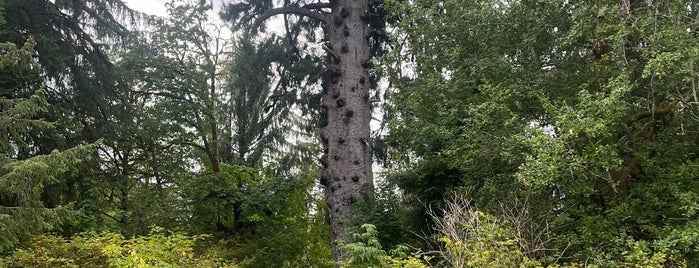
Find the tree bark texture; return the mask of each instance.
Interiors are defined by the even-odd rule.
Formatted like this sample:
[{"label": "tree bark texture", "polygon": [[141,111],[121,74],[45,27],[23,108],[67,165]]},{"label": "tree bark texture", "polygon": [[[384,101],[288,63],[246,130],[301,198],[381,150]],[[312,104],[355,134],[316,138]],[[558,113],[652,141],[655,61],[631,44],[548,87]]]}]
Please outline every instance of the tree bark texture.
[{"label": "tree bark texture", "polygon": [[369,99],[369,86],[367,66],[371,58],[368,38],[370,29],[366,21],[369,4],[367,0],[331,1],[332,12],[326,18],[324,28],[328,53],[328,66],[322,101],[322,105],[326,112],[327,124],[321,128],[321,136],[326,148],[325,155],[320,159],[324,167],[320,182],[325,185],[327,190],[327,201],[331,231],[333,259],[338,260],[344,259],[336,242],[345,238],[350,223],[356,215],[352,210],[352,205],[359,199],[362,189],[373,189],[372,158],[370,136],[371,105]]}]

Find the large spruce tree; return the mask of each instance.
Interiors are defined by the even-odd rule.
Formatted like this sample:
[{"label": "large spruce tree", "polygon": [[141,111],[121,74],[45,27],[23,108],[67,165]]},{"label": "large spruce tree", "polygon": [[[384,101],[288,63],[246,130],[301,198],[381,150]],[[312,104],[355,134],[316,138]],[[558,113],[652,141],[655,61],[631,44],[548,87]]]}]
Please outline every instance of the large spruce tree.
[{"label": "large spruce tree", "polygon": [[352,206],[360,197],[362,191],[373,189],[372,158],[370,132],[371,108],[368,66],[372,57],[369,42],[371,35],[369,21],[372,15],[370,11],[370,2],[366,0],[351,1],[333,0],[328,2],[284,1],[283,6],[274,6],[271,1],[246,1],[230,5],[229,12],[232,20],[244,21],[254,19],[252,26],[256,28],[270,17],[282,14],[291,14],[301,16],[306,23],[322,29],[325,42],[322,44],[327,54],[327,75],[323,85],[323,94],[321,103],[326,119],[321,127],[321,138],[326,147],[326,152],[320,159],[324,169],[321,176],[321,182],[327,189],[327,202],[332,233],[334,260],[341,260],[342,256],[336,242],[344,238],[356,213],[352,211]]}]

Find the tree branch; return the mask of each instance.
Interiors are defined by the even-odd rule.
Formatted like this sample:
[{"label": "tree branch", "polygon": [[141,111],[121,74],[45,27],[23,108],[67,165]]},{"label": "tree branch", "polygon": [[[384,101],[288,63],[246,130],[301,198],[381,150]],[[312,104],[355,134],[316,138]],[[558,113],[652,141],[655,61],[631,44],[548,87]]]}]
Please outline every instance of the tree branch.
[{"label": "tree branch", "polygon": [[185,141],[181,143],[184,145],[187,145],[201,150],[205,152],[207,151],[207,148],[199,144],[189,141]]},{"label": "tree branch", "polygon": [[117,222],[122,224],[125,222],[122,220],[118,219],[115,217],[103,211],[100,211],[101,214],[108,217]]},{"label": "tree branch", "polygon": [[310,3],[305,5],[304,4],[303,8],[311,10],[316,10],[326,8],[331,8],[331,7],[330,3]]},{"label": "tree branch", "polygon": [[304,16],[324,22],[326,22],[326,16],[319,12],[312,11],[311,8],[318,8],[316,4],[310,4],[303,7],[291,6],[275,8],[269,10],[254,20],[253,28],[258,28],[264,21],[273,16],[283,14],[293,14],[301,16]]},{"label": "tree branch", "polygon": [[672,104],[666,106],[648,110],[645,110],[637,113],[631,116],[629,120],[630,124],[638,121],[646,117],[648,117],[658,115],[665,115],[671,113],[674,109],[676,105],[676,103],[672,103]]},{"label": "tree branch", "polygon": [[178,96],[174,94],[166,92],[146,91],[141,91],[135,90],[133,91],[135,94],[146,95],[152,95],[169,98],[172,99],[181,101],[192,104],[192,105],[196,105],[196,104],[193,100],[184,98],[185,97]]}]

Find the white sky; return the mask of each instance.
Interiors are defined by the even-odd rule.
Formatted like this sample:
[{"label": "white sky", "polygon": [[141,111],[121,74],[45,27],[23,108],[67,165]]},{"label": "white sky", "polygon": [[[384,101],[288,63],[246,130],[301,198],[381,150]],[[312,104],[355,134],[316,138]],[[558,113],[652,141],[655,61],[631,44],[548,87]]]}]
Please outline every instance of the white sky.
[{"label": "white sky", "polygon": [[[173,0],[124,0],[127,6],[135,10],[151,15],[161,16],[163,17],[167,16],[167,12],[165,4]],[[209,17],[211,21],[217,24],[223,24],[219,16],[219,13],[222,7],[234,0],[206,0],[213,5],[213,9],[209,13]],[[277,18],[272,18],[267,24],[267,31],[279,34],[283,34],[283,25],[281,19]]]},{"label": "white sky", "polygon": [[138,11],[151,15],[166,16],[166,12],[165,3],[171,0],[125,0],[125,3],[131,8]]},{"label": "white sky", "polygon": [[[125,0],[126,5],[135,10],[151,15],[163,16],[163,17],[167,15],[165,4],[173,0]],[[222,7],[232,0],[206,0],[213,5],[213,9],[210,14],[212,19],[219,20],[219,16],[218,14]]]}]

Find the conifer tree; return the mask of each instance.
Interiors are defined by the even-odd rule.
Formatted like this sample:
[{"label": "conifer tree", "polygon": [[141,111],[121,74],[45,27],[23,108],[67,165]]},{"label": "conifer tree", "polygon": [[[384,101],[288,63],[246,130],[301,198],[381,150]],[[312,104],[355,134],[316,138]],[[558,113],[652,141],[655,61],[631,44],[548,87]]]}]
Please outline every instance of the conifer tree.
[{"label": "conifer tree", "polygon": [[89,158],[96,145],[85,145],[62,151],[54,150],[49,154],[43,155],[31,154],[40,145],[26,138],[29,133],[42,133],[50,130],[54,126],[43,118],[47,113],[47,104],[44,94],[44,85],[40,78],[40,66],[34,57],[35,53],[34,48],[36,44],[32,37],[20,47],[10,42],[0,44],[0,77],[3,77],[0,99],[0,172],[0,253],[9,250],[31,235],[51,230],[58,230],[61,224],[75,214],[70,198],[60,195],[54,196],[44,190],[65,183],[62,175],[76,170],[77,166]]}]

